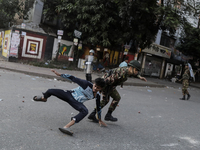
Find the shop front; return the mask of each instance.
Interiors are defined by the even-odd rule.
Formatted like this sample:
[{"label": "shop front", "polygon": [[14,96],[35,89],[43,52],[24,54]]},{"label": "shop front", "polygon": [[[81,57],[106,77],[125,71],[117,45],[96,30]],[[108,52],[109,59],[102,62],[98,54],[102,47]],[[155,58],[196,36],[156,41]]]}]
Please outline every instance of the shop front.
[{"label": "shop front", "polygon": [[159,77],[160,75],[162,63],[162,58],[159,58],[159,57],[147,54],[146,57],[146,59],[144,69],[144,75],[146,76]]},{"label": "shop front", "polygon": [[164,72],[165,63],[166,59],[170,59],[171,55],[171,49],[164,46],[158,45],[154,43],[148,48],[146,48],[142,50],[142,55],[140,55],[139,60],[141,62],[142,66],[141,74],[147,76],[149,76],[163,78]]}]

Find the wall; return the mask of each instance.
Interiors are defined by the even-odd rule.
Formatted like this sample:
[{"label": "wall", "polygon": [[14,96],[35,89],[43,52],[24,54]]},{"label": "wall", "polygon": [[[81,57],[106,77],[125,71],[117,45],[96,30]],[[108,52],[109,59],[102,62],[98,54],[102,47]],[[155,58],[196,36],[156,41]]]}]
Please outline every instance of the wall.
[{"label": "wall", "polygon": [[35,24],[40,24],[43,10],[43,7],[44,3],[40,0],[36,0],[35,2],[33,14],[32,22],[37,23]]},{"label": "wall", "polygon": [[52,60],[53,47],[54,43],[54,38],[56,38],[52,36],[48,36],[47,38],[45,52],[44,56],[44,60]]},{"label": "wall", "polygon": [[33,59],[42,60],[44,59],[44,55],[46,46],[47,36],[43,34],[36,33],[24,30],[20,31],[21,34],[20,43],[18,54],[18,59],[25,60],[29,60]]},{"label": "wall", "polygon": [[28,20],[24,20],[25,23],[27,23],[31,22],[37,25],[39,25],[41,21],[42,16],[43,8],[44,3],[40,0],[35,0],[35,3],[33,4],[33,8],[31,9],[30,10],[28,14],[29,14],[29,18]]},{"label": "wall", "polygon": [[[63,59],[68,59],[68,55],[69,57],[72,53],[72,48],[73,42],[65,40],[61,40],[60,45],[61,47],[63,44],[67,46],[71,46],[69,53],[66,55],[60,56],[60,58],[63,57]],[[58,48],[58,39],[56,38],[54,38],[53,50],[52,55],[52,59],[55,59],[56,57],[57,52]]]}]

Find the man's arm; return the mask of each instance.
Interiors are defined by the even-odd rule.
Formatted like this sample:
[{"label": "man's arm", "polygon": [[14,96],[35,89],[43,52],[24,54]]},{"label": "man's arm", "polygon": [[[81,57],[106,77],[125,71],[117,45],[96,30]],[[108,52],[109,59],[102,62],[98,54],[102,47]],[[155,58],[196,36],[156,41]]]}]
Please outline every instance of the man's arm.
[{"label": "man's arm", "polygon": [[139,75],[139,74],[136,76],[140,79],[145,81],[146,82],[147,82],[146,78]]},{"label": "man's arm", "polygon": [[107,126],[101,119],[101,112],[100,99],[100,93],[97,93],[96,102],[97,118],[99,121],[100,126],[103,125],[103,126]]},{"label": "man's arm", "polygon": [[96,98],[96,107],[97,115],[97,119],[101,119],[101,112],[100,99],[100,94],[97,93]]},{"label": "man's arm", "polygon": [[68,74],[61,74],[52,69],[51,71],[55,73],[56,75],[61,77],[64,78],[65,78],[73,82],[78,84],[80,86],[85,89],[88,85],[89,87],[89,84],[93,84],[87,81],[79,78],[78,78]]},{"label": "man's arm", "polygon": [[61,76],[61,74],[60,74],[54,70],[52,69],[50,70],[58,76]]}]

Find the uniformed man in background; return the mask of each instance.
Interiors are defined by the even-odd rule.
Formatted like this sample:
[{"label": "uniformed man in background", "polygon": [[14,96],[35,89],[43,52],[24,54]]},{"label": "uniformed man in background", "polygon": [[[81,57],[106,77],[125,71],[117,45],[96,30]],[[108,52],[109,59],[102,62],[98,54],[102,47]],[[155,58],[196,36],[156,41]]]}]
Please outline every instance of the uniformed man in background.
[{"label": "uniformed man in background", "polygon": [[[183,75],[181,79],[178,81],[182,81],[182,90],[183,98],[180,98],[180,100],[185,100],[189,100],[191,96],[188,91],[187,88],[188,90],[189,84],[190,73],[188,64],[185,65],[185,70]],[[187,94],[187,99],[186,99],[185,95]]]},{"label": "uniformed man in background", "polygon": [[88,58],[87,59],[85,63],[86,67],[86,80],[92,82],[92,73],[93,67],[94,53],[95,53],[93,49],[92,48],[89,52]]}]

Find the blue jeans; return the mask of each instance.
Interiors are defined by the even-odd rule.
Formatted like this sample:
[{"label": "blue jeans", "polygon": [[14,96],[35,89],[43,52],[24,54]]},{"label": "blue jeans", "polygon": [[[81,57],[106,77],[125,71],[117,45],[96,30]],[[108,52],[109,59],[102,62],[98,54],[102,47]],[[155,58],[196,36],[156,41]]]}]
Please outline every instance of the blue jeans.
[{"label": "blue jeans", "polygon": [[60,99],[66,102],[70,105],[76,110],[79,111],[79,114],[75,115],[77,116],[72,117],[72,119],[75,118],[75,123],[77,123],[83,119],[88,113],[88,110],[83,103],[81,103],[74,99],[75,98],[71,95],[71,91],[66,91],[59,89],[49,89],[44,93],[43,94],[45,99],[46,97],[46,99],[53,95],[54,96],[55,96]]}]

